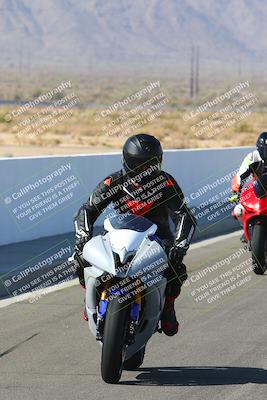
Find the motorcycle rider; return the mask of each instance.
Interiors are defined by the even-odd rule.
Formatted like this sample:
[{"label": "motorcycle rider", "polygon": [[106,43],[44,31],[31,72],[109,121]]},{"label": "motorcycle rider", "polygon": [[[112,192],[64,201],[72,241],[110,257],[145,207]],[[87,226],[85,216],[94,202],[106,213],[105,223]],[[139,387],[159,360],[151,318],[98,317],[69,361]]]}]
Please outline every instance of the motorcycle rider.
[{"label": "motorcycle rider", "polygon": [[[262,132],[259,136],[256,143],[257,150],[250,152],[244,159],[237,174],[233,178],[231,187],[233,192],[239,195],[241,192],[247,178],[252,175],[255,180],[263,174],[267,172],[267,132]],[[232,214],[243,226],[243,220],[244,208],[241,204],[237,204],[234,209]],[[245,241],[244,235],[242,235],[241,240]]]},{"label": "motorcycle rider", "polygon": [[[164,243],[169,261],[169,266],[167,270],[167,276],[168,282],[166,290],[166,298],[161,320],[161,328],[166,335],[173,336],[178,332],[179,324],[176,318],[174,306],[175,299],[179,296],[183,282],[187,279],[186,267],[183,263],[183,259],[188,249],[194,233],[196,222],[185,202],[183,192],[173,177],[161,169],[163,151],[160,143],[154,136],[146,134],[138,134],[128,138],[123,147],[122,158],[123,168],[116,172],[112,173],[98,184],[86,203],[82,205],[74,219],[76,231],[76,247],[77,253],[82,251],[84,244],[93,237],[93,225],[100,214],[112,204],[117,213],[128,213],[136,215],[141,215],[150,220],[158,226],[157,234]],[[77,272],[81,283],[83,283],[83,266],[80,262]],[[175,226],[175,233],[172,232],[169,218],[173,221]]]}]

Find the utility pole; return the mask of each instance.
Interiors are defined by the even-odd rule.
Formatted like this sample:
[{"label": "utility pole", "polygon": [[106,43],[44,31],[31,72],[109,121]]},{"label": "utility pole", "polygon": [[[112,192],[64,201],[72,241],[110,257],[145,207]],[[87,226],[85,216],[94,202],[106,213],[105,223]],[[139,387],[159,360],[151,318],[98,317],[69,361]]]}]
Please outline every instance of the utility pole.
[{"label": "utility pole", "polygon": [[19,74],[23,73],[22,72],[24,59],[24,54],[23,43],[20,43],[19,54],[18,66]]},{"label": "utility pole", "polygon": [[199,46],[197,46],[196,51],[196,64],[195,79],[196,83],[195,88],[195,94],[198,95],[199,91]]},{"label": "utility pole", "polygon": [[194,96],[194,73],[195,55],[195,49],[194,45],[191,46],[191,50],[190,69],[190,97],[193,98]]},{"label": "utility pole", "polygon": [[26,70],[29,75],[30,75],[31,63],[30,58],[31,60],[30,51],[31,50],[27,49],[26,58]]}]

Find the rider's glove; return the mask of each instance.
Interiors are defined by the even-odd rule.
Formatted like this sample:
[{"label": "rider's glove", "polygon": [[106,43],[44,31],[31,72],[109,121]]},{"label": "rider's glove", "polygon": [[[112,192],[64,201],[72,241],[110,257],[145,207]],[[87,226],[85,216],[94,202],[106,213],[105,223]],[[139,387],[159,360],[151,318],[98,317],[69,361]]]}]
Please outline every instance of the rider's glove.
[{"label": "rider's glove", "polygon": [[84,246],[92,237],[92,232],[90,231],[84,231],[80,229],[81,230],[76,231],[76,243],[75,245],[76,249],[82,252]]},{"label": "rider's glove", "polygon": [[229,196],[229,201],[233,203],[238,202],[239,202],[240,198],[240,193],[233,193],[233,194],[230,198]]},{"label": "rider's glove", "polygon": [[182,264],[183,259],[187,251],[188,247],[189,246],[183,246],[183,243],[179,243],[181,244],[176,244],[172,247],[171,248],[169,252],[169,260],[172,265],[178,265]]}]

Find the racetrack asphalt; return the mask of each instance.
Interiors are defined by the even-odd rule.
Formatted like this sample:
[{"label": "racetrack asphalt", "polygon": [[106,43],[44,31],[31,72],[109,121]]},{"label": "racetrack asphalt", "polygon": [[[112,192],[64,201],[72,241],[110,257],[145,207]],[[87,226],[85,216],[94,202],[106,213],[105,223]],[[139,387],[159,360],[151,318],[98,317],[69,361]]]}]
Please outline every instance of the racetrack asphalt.
[{"label": "racetrack asphalt", "polygon": [[100,379],[100,346],[95,341],[88,329],[87,323],[81,320],[84,293],[78,285],[48,294],[33,303],[25,300],[0,309],[1,316],[0,331],[1,340],[0,359],[0,400],[77,400],[94,399],[138,400],[142,399],[225,400],[258,400],[265,399],[267,394],[267,307],[265,302],[267,289],[267,276],[256,276],[250,269],[249,253],[243,251],[238,236],[233,236],[218,241],[194,245],[186,258],[189,274],[189,278],[176,305],[176,311],[181,326],[179,334],[171,338],[156,333],[148,344],[143,366],[137,371],[123,371],[120,383],[116,385],[108,385]]}]

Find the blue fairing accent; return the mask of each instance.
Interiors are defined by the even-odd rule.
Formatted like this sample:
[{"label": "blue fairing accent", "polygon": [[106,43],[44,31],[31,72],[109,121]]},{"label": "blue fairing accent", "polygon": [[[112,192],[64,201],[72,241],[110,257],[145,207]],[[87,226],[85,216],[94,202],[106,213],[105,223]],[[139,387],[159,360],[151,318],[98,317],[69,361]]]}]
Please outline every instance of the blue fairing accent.
[{"label": "blue fairing accent", "polygon": [[101,300],[99,304],[99,308],[98,313],[101,317],[104,317],[106,313],[107,310],[108,300]]},{"label": "blue fairing accent", "polygon": [[[107,309],[108,303],[109,303],[108,299],[104,300],[101,300],[99,304],[99,308],[98,312],[99,316],[103,318],[105,316]],[[109,292],[109,295],[122,295],[123,293],[123,291],[121,290],[114,290]]]},{"label": "blue fairing accent", "polygon": [[136,303],[132,303],[131,308],[131,318],[135,323],[138,319],[140,308],[139,304]]}]

